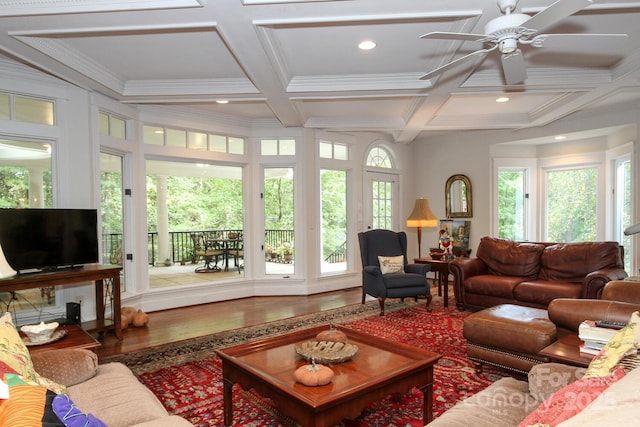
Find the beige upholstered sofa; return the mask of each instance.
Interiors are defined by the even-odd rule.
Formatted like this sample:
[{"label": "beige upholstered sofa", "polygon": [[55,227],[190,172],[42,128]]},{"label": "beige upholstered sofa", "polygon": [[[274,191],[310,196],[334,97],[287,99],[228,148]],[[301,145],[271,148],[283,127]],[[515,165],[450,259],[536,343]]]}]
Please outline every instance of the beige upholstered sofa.
[{"label": "beige upholstered sofa", "polygon": [[[519,426],[528,415],[535,411],[542,411],[553,406],[554,399],[549,399],[556,390],[562,395],[565,386],[582,377],[586,369],[553,363],[545,363],[533,367],[529,374],[528,381],[507,377],[500,379],[484,390],[458,403],[428,425],[430,427],[468,427],[498,426],[502,427]],[[622,426],[635,426],[640,418],[640,395],[637,390],[640,379],[640,368],[636,368],[596,397],[580,396],[578,402],[572,406],[579,413],[558,424],[559,427]]]},{"label": "beige upholstered sofa", "polygon": [[83,413],[91,413],[109,427],[148,427],[157,426],[170,427],[193,426],[189,422],[179,416],[170,416],[155,395],[141,383],[137,379],[129,368],[120,363],[98,364],[97,356],[90,351],[79,349],[64,349],[38,352],[31,356],[35,371],[42,376],[66,386],[70,398]]}]

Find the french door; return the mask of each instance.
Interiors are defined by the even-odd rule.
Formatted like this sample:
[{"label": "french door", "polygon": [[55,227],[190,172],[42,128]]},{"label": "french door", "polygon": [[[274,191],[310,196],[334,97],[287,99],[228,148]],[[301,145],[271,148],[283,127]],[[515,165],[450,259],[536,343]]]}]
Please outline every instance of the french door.
[{"label": "french door", "polygon": [[365,178],[364,205],[363,215],[364,225],[365,229],[379,229],[400,230],[401,228],[399,220],[398,175],[375,172],[366,172]]}]

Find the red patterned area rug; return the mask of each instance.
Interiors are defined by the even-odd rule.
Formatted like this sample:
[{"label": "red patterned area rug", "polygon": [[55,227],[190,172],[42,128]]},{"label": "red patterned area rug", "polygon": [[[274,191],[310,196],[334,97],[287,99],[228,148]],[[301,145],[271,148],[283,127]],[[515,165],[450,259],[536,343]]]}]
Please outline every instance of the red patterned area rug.
[{"label": "red patterned area rug", "polygon": [[[477,374],[466,356],[466,343],[462,335],[462,323],[469,312],[460,312],[453,307],[444,308],[441,301],[433,301],[433,312],[427,312],[423,304],[410,305],[406,308],[388,313],[383,317],[375,315],[362,319],[344,322],[347,326],[392,340],[431,350],[443,355],[434,369],[434,417],[439,416],[458,401],[479,392],[506,373],[486,367],[482,374]],[[170,413],[184,417],[198,427],[223,426],[222,372],[220,359],[210,353],[207,357],[149,372],[138,373],[139,380],[155,393]],[[355,419],[345,419],[337,426],[344,427],[415,427],[424,425],[421,419],[422,394],[417,388],[404,395],[394,395],[370,405]],[[234,426],[268,427],[295,426],[295,422],[285,417],[276,410],[269,399],[258,395],[254,392],[243,390],[236,386],[233,391]]]}]

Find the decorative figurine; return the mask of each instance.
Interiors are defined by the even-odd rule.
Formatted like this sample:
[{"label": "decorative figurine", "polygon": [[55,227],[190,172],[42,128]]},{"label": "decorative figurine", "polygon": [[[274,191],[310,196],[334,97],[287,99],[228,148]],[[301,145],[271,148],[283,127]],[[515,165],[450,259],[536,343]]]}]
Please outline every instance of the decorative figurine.
[{"label": "decorative figurine", "polygon": [[448,231],[448,227],[446,225],[440,230],[439,243],[439,247],[443,250],[445,259],[451,259],[455,258],[453,251],[453,239],[450,235]]}]

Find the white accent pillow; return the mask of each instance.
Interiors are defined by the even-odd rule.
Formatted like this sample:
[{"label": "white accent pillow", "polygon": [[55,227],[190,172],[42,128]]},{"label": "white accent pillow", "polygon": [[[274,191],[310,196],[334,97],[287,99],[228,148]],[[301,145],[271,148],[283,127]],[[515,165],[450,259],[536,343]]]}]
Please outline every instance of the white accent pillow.
[{"label": "white accent pillow", "polygon": [[378,258],[382,274],[395,273],[404,273],[404,258],[401,254],[400,256],[378,256]]}]

